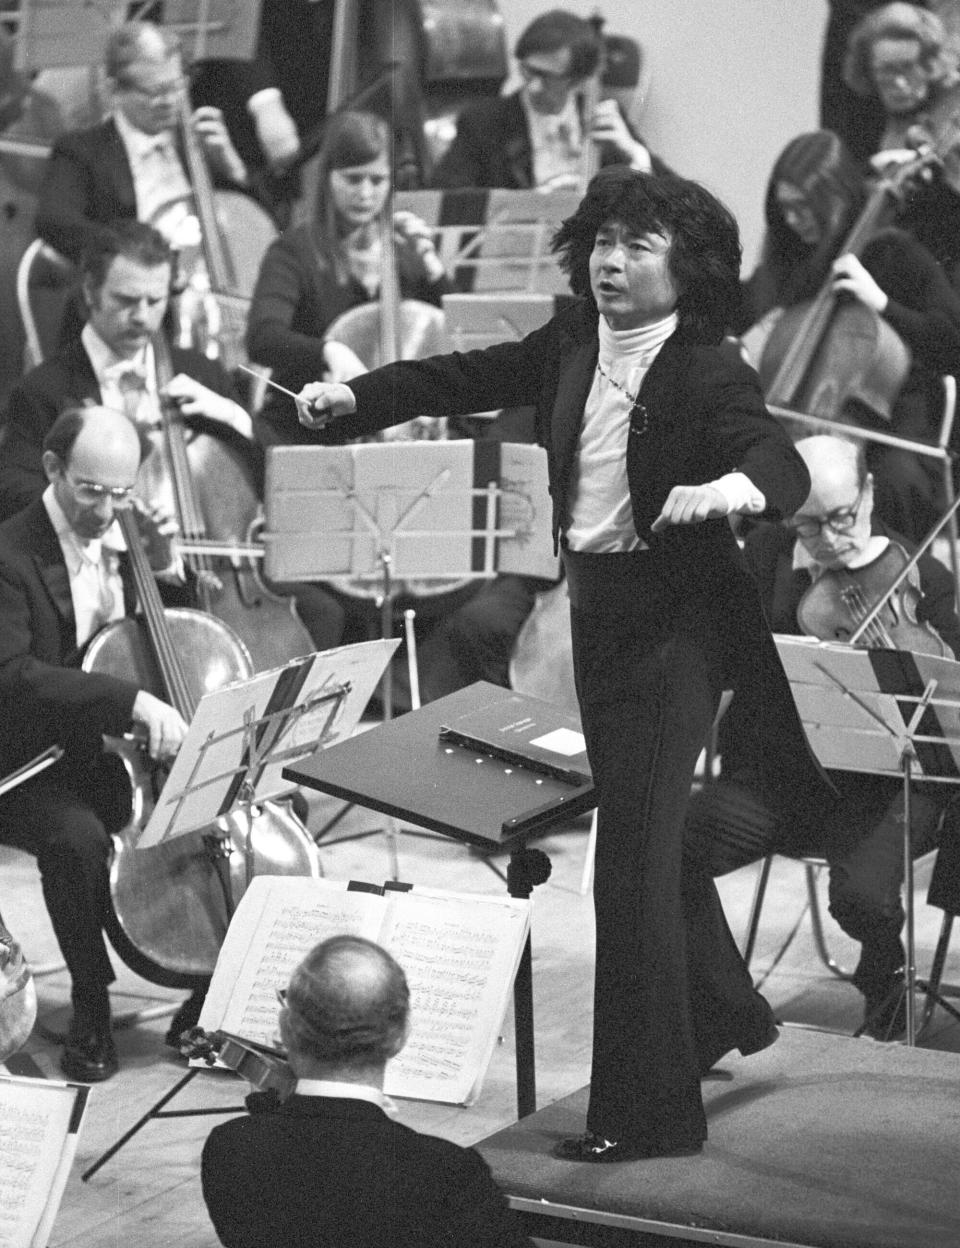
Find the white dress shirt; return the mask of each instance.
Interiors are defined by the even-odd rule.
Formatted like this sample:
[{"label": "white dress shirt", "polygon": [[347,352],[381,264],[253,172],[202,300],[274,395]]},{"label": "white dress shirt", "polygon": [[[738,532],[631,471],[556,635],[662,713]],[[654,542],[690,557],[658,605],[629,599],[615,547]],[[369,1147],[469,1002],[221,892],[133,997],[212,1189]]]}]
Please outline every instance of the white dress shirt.
[{"label": "white dress shirt", "polygon": [[563,110],[557,114],[544,114],[530,107],[525,92],[521,92],[521,99],[526,116],[531,145],[534,185],[540,188],[559,181],[579,180],[583,142],[582,128],[575,96],[571,93]]},{"label": "white dress shirt", "polygon": [[75,616],[77,645],[82,647],[102,626],[125,616],[122,578],[119,572],[119,551],[126,549],[116,521],[103,538],[84,542],[74,532],[54,495],[53,485],[49,483],[42,496],[46,510],[58,538],[67,568]]},{"label": "white dress shirt", "polygon": [[[117,356],[88,322],[81,331],[81,340],[100,388],[102,405],[126,414],[138,424],[150,428],[160,425],[160,405],[153,348],[149,343],[130,359]],[[128,384],[125,375],[133,373],[140,380],[139,388]]]},{"label": "white dress shirt", "polygon": [[296,1095],[345,1099],[350,1099],[366,1101],[374,1104],[380,1108],[390,1117],[396,1119],[399,1115],[398,1108],[391,1098],[385,1095],[382,1090],[373,1085],[328,1080],[298,1079],[295,1086]]},{"label": "white dress shirt", "polygon": [[147,134],[133,126],[119,110],[112,115],[120,137],[125,147],[133,178],[138,220],[154,225],[175,248],[194,245],[193,237],[200,232],[194,210],[192,189],[176,148],[173,131],[168,131],[156,136]]}]

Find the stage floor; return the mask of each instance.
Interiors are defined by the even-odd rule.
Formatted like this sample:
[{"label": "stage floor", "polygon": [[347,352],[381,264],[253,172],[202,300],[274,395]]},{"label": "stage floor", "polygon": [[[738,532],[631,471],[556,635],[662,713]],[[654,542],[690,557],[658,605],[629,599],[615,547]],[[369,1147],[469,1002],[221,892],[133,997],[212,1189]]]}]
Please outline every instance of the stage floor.
[{"label": "stage floor", "polygon": [[[530,1234],[563,1239],[547,1215],[574,1209],[564,1242],[587,1244],[607,1219],[601,1242],[650,1243],[642,1233],[663,1237],[652,1242],[694,1242],[729,1245],[787,1244],[823,1248],[958,1248],[960,1239],[960,1056],[786,1027],[778,1043],[755,1057],[726,1059],[721,1068],[733,1078],[704,1081],[709,1137],[701,1156],[596,1166],[560,1162],[548,1154],[554,1141],[583,1130],[587,1096],[585,1087],[479,1144],[502,1187],[525,1214]],[[616,1225],[634,1234],[611,1238]]]}]

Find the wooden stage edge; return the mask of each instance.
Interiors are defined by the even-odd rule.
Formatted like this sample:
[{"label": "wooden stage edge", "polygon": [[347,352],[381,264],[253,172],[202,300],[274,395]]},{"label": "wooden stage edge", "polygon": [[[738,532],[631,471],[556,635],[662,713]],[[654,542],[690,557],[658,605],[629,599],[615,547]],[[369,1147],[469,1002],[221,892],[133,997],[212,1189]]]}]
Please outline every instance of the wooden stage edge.
[{"label": "wooden stage edge", "polygon": [[776,1045],[749,1059],[733,1056],[721,1065],[727,1077],[704,1081],[709,1137],[701,1156],[606,1165],[569,1164],[552,1158],[549,1149],[557,1139],[583,1131],[587,1094],[584,1088],[493,1135],[478,1145],[529,1234],[553,1242],[599,1248],[676,1248],[707,1244],[743,1248],[958,1248],[960,1234],[960,1055],[786,1027]]}]

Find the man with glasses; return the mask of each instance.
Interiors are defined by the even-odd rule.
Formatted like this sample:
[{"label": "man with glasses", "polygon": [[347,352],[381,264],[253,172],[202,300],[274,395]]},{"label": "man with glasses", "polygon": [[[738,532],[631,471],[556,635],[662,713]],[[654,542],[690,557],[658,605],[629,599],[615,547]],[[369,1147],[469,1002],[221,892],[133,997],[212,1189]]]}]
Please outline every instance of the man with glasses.
[{"label": "man with glasses", "polygon": [[[903,1030],[903,982],[902,911],[903,791],[899,780],[856,772],[830,773],[840,797],[836,806],[824,811],[819,834],[812,836],[773,818],[756,766],[764,748],[758,734],[759,712],[751,697],[762,697],[762,691],[737,693],[720,724],[721,778],[692,799],[684,850],[719,876],[773,852],[824,855],[830,866],[829,902],[831,914],[846,932],[861,944],[861,957],[852,981],[864,996],[867,1031],[877,1039],[893,1038]],[[768,620],[775,633],[800,634],[797,612],[804,593],[823,573],[869,567],[895,540],[910,553],[911,545],[879,522],[873,512],[874,481],[864,467],[862,451],[854,442],[818,434],[795,444],[809,471],[813,488],[802,507],[780,525],[764,524],[752,530],[745,540],[745,555],[757,579]],[[919,561],[920,593],[918,616],[929,623],[954,654],[960,654],[960,623],[955,612],[953,580],[945,567],[928,554]],[[949,785],[914,785],[913,826],[916,854],[928,852],[937,842],[944,811],[955,791]],[[953,913],[960,911],[960,870],[940,853],[930,889],[930,902]]]},{"label": "man with glasses", "polygon": [[[110,117],[96,126],[66,133],[54,143],[39,194],[35,228],[47,244],[76,264],[108,223],[130,218],[154,224],[176,248],[199,244],[192,189],[181,151],[178,128],[187,88],[177,34],[148,22],[128,22],[111,33],[106,50],[105,69],[111,107]],[[248,173],[230,138],[219,109],[208,106],[193,111],[189,123],[207,161],[214,185],[247,189]]]},{"label": "man with glasses", "polygon": [[590,141],[600,144],[601,164],[624,163],[639,171],[665,168],[632,132],[615,99],[601,99],[592,118],[582,116],[580,95],[587,80],[599,70],[603,44],[591,23],[559,8],[538,16],[521,34],[514,49],[523,86],[511,95],[480,100],[466,107],[458,116],[456,137],[437,167],[434,182],[441,187],[580,189],[583,144]]},{"label": "man with glasses", "polygon": [[404,970],[384,948],[359,936],[339,935],[316,944],[294,970],[287,989],[280,993],[279,1032],[296,1083],[292,1094],[280,1101],[274,1093],[254,1093],[246,1099],[250,1114],[216,1125],[203,1146],[201,1169],[203,1197],[220,1242],[227,1248],[299,1248],[306,1245],[348,1245],[361,1248],[532,1248],[532,1241],[520,1231],[486,1164],[475,1150],[413,1130],[397,1121],[397,1109],[383,1091],[387,1063],[403,1048],[410,1030],[410,994]]},{"label": "man with glasses", "polygon": [[[10,772],[53,743],[64,749],[63,758],[0,800],[0,840],[37,856],[44,898],[71,980],[73,1015],[60,1065],[68,1078],[90,1082],[108,1079],[119,1066],[112,1036],[108,985],[115,979],[103,936],[112,921],[108,877],[112,833],[123,823],[123,789],[104,761],[103,735],[119,736],[135,727],[145,735],[151,757],[158,760],[176,754],[187,728],[177,710],[129,680],[79,670],[83,648],[100,627],[133,612],[135,594],[116,518],[117,508],[132,506],[132,492],[148,443],[124,414],[102,407],[72,408],[58,417],[43,442],[42,462],[47,484],[42,496],[0,526],[0,701],[5,709],[0,726],[0,774]],[[163,571],[171,566],[173,523],[159,511],[136,506],[150,565]]]}]

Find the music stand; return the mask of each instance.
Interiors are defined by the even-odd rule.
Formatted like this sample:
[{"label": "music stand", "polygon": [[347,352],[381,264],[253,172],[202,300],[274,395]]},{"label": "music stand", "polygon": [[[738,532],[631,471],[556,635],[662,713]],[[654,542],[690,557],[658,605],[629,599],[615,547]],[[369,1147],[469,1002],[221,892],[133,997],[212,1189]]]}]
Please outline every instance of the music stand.
[{"label": "music stand", "polygon": [[[267,454],[264,540],[266,576],[279,581],[329,581],[349,593],[364,590],[379,601],[381,637],[392,637],[393,609],[400,585],[429,582],[452,587],[470,579],[491,579],[501,571],[555,580],[558,568],[552,549],[545,452],[533,445],[486,441],[457,440],[374,443],[337,447],[271,447]],[[387,667],[383,687],[384,718],[392,718],[392,681]]]},{"label": "music stand", "polygon": [[[245,874],[252,854],[253,804],[286,790],[282,772],[285,765],[324,748],[353,732],[382,672],[398,642],[374,641],[317,653],[203,696],[167,780],[136,848],[149,847],[239,814],[246,819],[246,840],[241,867]],[[223,1109],[165,1110],[166,1106],[198,1072],[193,1067],[80,1176],[85,1182],[152,1119],[230,1112]],[[223,887],[228,923],[234,911],[232,881],[225,855],[214,850],[212,857]],[[210,842],[219,843],[223,838],[211,831]],[[241,876],[245,888],[250,875]]]},{"label": "music stand", "polygon": [[[508,726],[531,719],[543,733],[580,734],[579,720],[563,709],[482,680],[285,768],[287,779],[488,850],[509,846],[512,854],[506,878],[511,897],[530,897],[533,887],[549,878],[550,864],[545,853],[525,847],[526,840],[559,821],[589,811],[597,801],[584,750],[563,760],[586,775],[582,783],[573,783],[538,769],[532,756],[507,761],[498,753],[441,737],[441,729],[479,714]],[[531,941],[528,937],[514,984],[518,1117],[523,1117],[536,1110]]]},{"label": "music stand", "polygon": [[919,988],[960,1021],[960,1013],[916,973],[912,815],[912,786],[914,779],[957,785],[960,781],[960,730],[955,726],[960,708],[960,663],[950,659],[897,650],[869,650],[800,637],[776,635],[775,640],[807,736],[817,758],[825,768],[887,775],[902,780],[904,804],[903,856],[906,966],[904,980],[907,1046],[916,1045],[915,991]]}]

